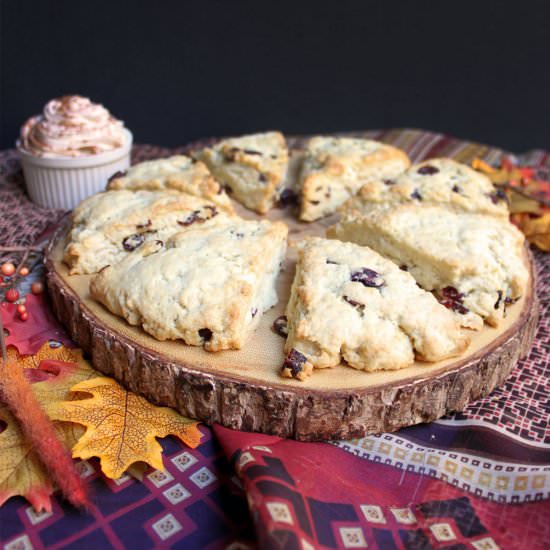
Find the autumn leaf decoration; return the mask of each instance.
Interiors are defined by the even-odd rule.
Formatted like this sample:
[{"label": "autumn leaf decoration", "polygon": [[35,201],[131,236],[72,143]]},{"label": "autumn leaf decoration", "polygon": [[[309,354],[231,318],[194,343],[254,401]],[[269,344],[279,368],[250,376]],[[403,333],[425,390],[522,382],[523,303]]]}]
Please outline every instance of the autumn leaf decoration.
[{"label": "autumn leaf decoration", "polygon": [[510,203],[511,220],[525,235],[528,241],[541,250],[550,252],[550,181],[545,181],[537,177],[537,171],[530,167],[521,167],[516,165],[507,158],[502,158],[499,168],[494,168],[478,158],[473,160],[472,167],[486,174],[495,185],[505,190]]},{"label": "autumn leaf decoration", "polygon": [[[5,350],[0,367],[0,391],[5,405],[0,405],[0,418],[6,427],[0,434],[0,453],[3,459],[0,469],[0,504],[12,496],[19,495],[25,496],[37,510],[52,510],[49,495],[54,491],[53,482],[61,489],[65,497],[76,506],[88,506],[87,489],[75,468],[68,450],[80,434],[50,421],[43,410],[44,401],[55,395],[68,396],[67,380],[70,385],[82,378],[74,373],[82,374],[74,363],[67,363],[57,360],[35,362],[33,357],[22,359],[12,347],[9,351]],[[50,383],[49,374],[57,373],[58,378]],[[42,380],[42,382],[31,384],[32,380]],[[47,342],[43,347],[49,347]]]},{"label": "autumn leaf decoration", "polygon": [[[83,357],[81,350],[67,348],[54,341],[44,343],[36,355],[20,355],[14,346],[7,349],[7,361],[16,362],[30,384],[33,394],[48,415],[50,409],[59,409],[64,421],[53,421],[57,436],[67,450],[73,449],[73,456],[83,457],[99,456],[106,475],[115,478],[126,472],[140,479],[147,464],[159,469],[163,468],[160,446],[154,438],[173,433],[190,446],[197,446],[201,436],[196,423],[167,408],[155,407],[143,399],[125,390],[113,380],[101,377]],[[6,406],[0,405],[0,506],[12,496],[20,495],[25,497],[37,511],[52,509],[50,498],[55,489],[49,472],[21,428],[19,423]],[[99,430],[83,421],[72,418],[71,405],[83,410],[90,418],[96,416],[105,421]],[[102,437],[111,440],[111,445],[97,443]],[[88,399],[89,394],[102,397]]]},{"label": "autumn leaf decoration", "polygon": [[109,478],[116,479],[124,473],[130,465],[138,461],[143,461],[158,469],[163,469],[162,450],[155,437],[175,436],[192,448],[198,446],[201,435],[196,422],[182,416],[170,408],[154,406],[143,398],[124,389],[111,378],[100,377],[82,382],[72,387],[72,391],[89,393],[93,396],[88,399],[52,403],[47,409],[51,418],[67,422],[74,422],[84,425],[87,429],[84,435],[73,448],[73,457],[85,459],[92,457],[99,457],[103,473]]}]

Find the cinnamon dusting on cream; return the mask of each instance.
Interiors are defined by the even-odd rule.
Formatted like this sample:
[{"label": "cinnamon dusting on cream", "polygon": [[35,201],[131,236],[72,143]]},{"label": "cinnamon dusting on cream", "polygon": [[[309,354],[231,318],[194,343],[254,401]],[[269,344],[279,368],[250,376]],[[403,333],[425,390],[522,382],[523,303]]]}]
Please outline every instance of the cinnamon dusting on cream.
[{"label": "cinnamon dusting on cream", "polygon": [[31,154],[42,157],[75,157],[95,155],[116,149],[124,145],[126,138],[123,127],[123,123],[112,116],[102,105],[93,103],[87,98],[76,95],[70,95],[51,100],[45,106],[42,114],[32,117],[26,121],[21,130],[20,147]]}]

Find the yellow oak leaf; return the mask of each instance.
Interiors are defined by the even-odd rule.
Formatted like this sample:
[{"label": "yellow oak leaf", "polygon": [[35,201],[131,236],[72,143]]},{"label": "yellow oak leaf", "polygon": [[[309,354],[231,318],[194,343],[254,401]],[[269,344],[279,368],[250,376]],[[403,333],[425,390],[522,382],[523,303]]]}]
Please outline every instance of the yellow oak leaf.
[{"label": "yellow oak leaf", "polygon": [[149,465],[147,463],[139,461],[141,462],[136,462],[131,465],[126,471],[126,473],[135,479],[142,482],[146,471],[149,469]]},{"label": "yellow oak leaf", "polygon": [[543,251],[550,252],[550,212],[548,212],[539,217],[532,218],[529,216],[523,216],[520,222],[520,228],[524,233],[528,241],[536,246]]},{"label": "yellow oak leaf", "polygon": [[[58,359],[45,359],[37,366],[47,369],[61,369],[54,377],[32,385],[34,394],[47,412],[47,408],[52,402],[81,399],[82,395],[71,391],[72,387],[78,383],[98,376],[99,372],[93,369],[83,357],[82,350],[78,349],[61,348],[55,357],[65,357],[65,361]],[[80,424],[60,422],[53,422],[61,433],[61,438],[67,447],[72,449],[86,430]],[[69,368],[69,360],[72,364]]]},{"label": "yellow oak leaf", "polygon": [[8,346],[7,351],[8,360],[12,359],[16,359],[23,368],[38,368],[43,360],[55,360],[70,363],[75,363],[82,359],[82,352],[78,349],[68,348],[61,344],[56,343],[44,342],[35,355],[21,355],[15,346]]},{"label": "yellow oak leaf", "polygon": [[[37,511],[51,511],[51,503],[49,496],[55,491],[46,470],[19,428],[18,422],[5,406],[0,406],[0,423],[6,425],[0,435],[0,505],[13,496],[24,496]],[[97,371],[93,370],[83,358],[80,350],[66,348],[62,346],[53,347],[46,342],[35,355],[20,356],[14,347],[8,347],[8,360],[15,360],[22,368],[27,369],[28,376],[33,383],[31,387],[41,405],[45,407],[53,400],[76,399],[79,394],[72,394],[70,390],[74,384],[98,375]],[[77,424],[54,422],[58,437],[69,450],[84,433],[84,428]]]},{"label": "yellow oak leaf", "polygon": [[497,170],[489,164],[481,159],[479,158],[475,158],[471,161],[471,165],[474,170],[480,171],[485,173],[486,174],[493,174],[497,172]]},{"label": "yellow oak leaf", "polygon": [[54,419],[79,423],[87,427],[86,432],[73,448],[73,457],[85,459],[92,457],[99,457],[102,470],[108,478],[117,479],[134,463],[140,461],[145,462],[157,469],[163,469],[162,449],[156,438],[171,435],[175,436],[192,448],[196,447],[200,442],[201,434],[197,427],[197,422],[184,417],[170,408],[154,406],[142,397],[126,390],[111,378],[99,377],[75,385],[71,391],[90,393],[93,397],[86,399],[52,403],[47,409],[48,414]]},{"label": "yellow oak leaf", "polygon": [[537,214],[541,214],[541,205],[538,201],[523,194],[511,188],[507,194],[509,198],[510,204],[509,209],[511,214],[519,214],[524,213]]},{"label": "yellow oak leaf", "polygon": [[[88,362],[83,358],[82,350],[78,349],[60,348],[49,356],[44,357],[40,355],[44,348],[43,346],[36,356],[28,356],[34,358],[36,372],[30,372],[31,379],[36,379],[37,370],[52,376],[41,381],[37,381],[32,385],[33,391],[40,402],[45,405],[55,401],[74,400],[81,398],[82,396],[73,392],[72,387],[80,382],[100,376],[99,372],[92,368]],[[24,358],[22,362],[23,367],[27,366]],[[40,361],[36,362],[38,357]]]}]

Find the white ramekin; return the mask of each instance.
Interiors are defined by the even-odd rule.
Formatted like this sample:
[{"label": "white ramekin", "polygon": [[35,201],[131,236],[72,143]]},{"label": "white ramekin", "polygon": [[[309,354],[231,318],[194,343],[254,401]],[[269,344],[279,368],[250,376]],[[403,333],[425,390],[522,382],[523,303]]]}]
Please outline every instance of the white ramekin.
[{"label": "white ramekin", "polygon": [[130,130],[124,129],[126,140],[123,146],[115,150],[95,155],[76,157],[65,157],[47,158],[36,156],[21,148],[18,142],[17,147],[22,165],[27,191],[32,201],[41,206],[68,210],[72,209],[84,199],[105,189],[109,177],[117,172],[126,170],[130,165],[130,155],[133,138]]}]

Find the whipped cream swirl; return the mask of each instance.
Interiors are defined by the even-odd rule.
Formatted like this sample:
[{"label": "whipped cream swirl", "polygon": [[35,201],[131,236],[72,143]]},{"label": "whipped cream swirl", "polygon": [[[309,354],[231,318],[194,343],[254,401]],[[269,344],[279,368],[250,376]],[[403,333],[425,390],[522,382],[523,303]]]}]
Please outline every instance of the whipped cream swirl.
[{"label": "whipped cream swirl", "polygon": [[123,123],[112,116],[102,105],[93,103],[87,98],[75,95],[54,99],[47,103],[42,114],[30,118],[21,128],[20,147],[34,155],[44,157],[74,157],[95,155],[116,149],[124,145],[126,138],[123,128]]}]

